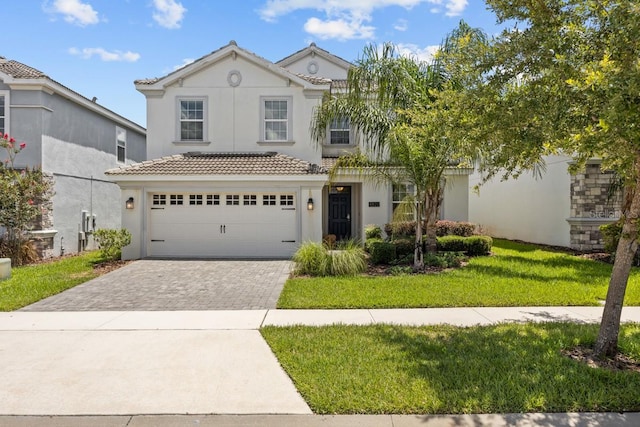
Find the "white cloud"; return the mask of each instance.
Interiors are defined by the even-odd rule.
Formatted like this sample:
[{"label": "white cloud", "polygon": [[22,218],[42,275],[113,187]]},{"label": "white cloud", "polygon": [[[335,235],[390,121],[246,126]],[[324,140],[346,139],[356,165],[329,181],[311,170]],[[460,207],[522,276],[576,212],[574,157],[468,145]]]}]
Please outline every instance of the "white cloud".
[{"label": "white cloud", "polygon": [[422,48],[417,45],[413,44],[399,44],[396,46],[400,55],[418,59],[418,60],[427,62],[431,62],[436,52],[438,51],[439,47],[438,45],[432,45]]},{"label": "white cloud", "polygon": [[324,40],[329,39],[347,40],[352,39],[368,39],[373,38],[375,27],[364,25],[363,21],[353,20],[348,21],[343,19],[321,21],[319,18],[311,18],[305,23],[304,28],[306,32],[319,38]]},{"label": "white cloud", "polygon": [[118,50],[110,52],[102,48],[86,48],[80,49],[73,47],[68,50],[71,55],[79,56],[85,59],[89,59],[97,55],[102,61],[109,62],[136,62],[140,58],[140,54],[129,51],[125,52],[119,51]]},{"label": "white cloud", "polygon": [[84,26],[92,24],[97,24],[99,21],[98,14],[89,3],[83,3],[79,0],[55,0],[51,8],[49,8],[51,12],[61,14],[63,15],[65,21],[80,26]]},{"label": "white cloud", "polygon": [[182,4],[173,0],[153,0],[153,4],[155,11],[153,14],[153,18],[159,25],[168,29],[175,29],[180,28],[182,21],[187,10]]},{"label": "white cloud", "polygon": [[[304,26],[305,30],[309,33],[323,39],[333,38],[342,40],[355,39],[366,39],[375,37],[375,27],[367,24],[372,21],[373,12],[378,9],[395,6],[410,9],[422,3],[432,4],[437,6],[438,13],[441,13],[441,7],[445,7],[447,16],[453,16],[461,14],[467,6],[467,0],[267,0],[263,7],[258,10],[260,17],[267,22],[274,22],[280,17],[299,10],[308,9],[315,10],[323,14],[323,17],[313,17],[307,20]],[[394,27],[399,31],[405,31],[401,28],[406,28],[406,23],[399,22]]]},{"label": "white cloud", "polygon": [[407,31],[408,27],[408,21],[404,19],[399,19],[394,25],[394,29],[402,32]]}]

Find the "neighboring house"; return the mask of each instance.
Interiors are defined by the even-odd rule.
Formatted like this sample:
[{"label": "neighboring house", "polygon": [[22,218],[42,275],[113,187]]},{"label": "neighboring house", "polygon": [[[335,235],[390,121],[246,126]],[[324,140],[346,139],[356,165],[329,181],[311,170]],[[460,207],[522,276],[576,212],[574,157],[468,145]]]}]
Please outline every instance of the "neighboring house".
[{"label": "neighboring house", "polygon": [[[572,175],[568,170],[572,158],[564,156],[550,156],[545,158],[547,167],[542,176],[537,179],[531,174],[523,174],[519,178],[504,181],[492,180],[481,186],[478,194],[469,194],[469,220],[480,225],[491,236],[570,248],[581,251],[597,251],[603,248],[602,237],[599,230],[599,226],[619,220],[621,213],[621,199],[620,192],[613,191],[615,179],[614,172],[601,170],[599,160],[593,160],[587,163],[585,170]],[[480,182],[480,176],[475,174],[470,177],[470,183],[473,187]]]},{"label": "neighboring house", "polygon": [[[133,233],[133,243],[123,250],[123,258],[160,257],[290,257],[304,241],[320,241],[326,234],[334,234],[340,239],[362,239],[367,224],[383,225],[390,221],[394,207],[401,202],[408,189],[387,185],[375,187],[354,174],[345,173],[329,185],[327,171],[338,155],[358,148],[347,120],[336,120],[322,145],[311,140],[310,131],[314,110],[328,91],[344,89],[350,63],[312,44],[275,64],[231,43],[164,77],[135,81],[136,88],[147,97],[148,136],[147,155],[148,161],[107,171],[107,175],[122,187],[122,207],[128,200],[130,209],[123,208],[123,225]],[[451,172],[445,193],[442,217],[453,220],[467,220],[468,171]]]},{"label": "neighboring house", "polygon": [[39,167],[52,178],[54,195],[49,206],[44,206],[44,211],[32,234],[37,239],[39,252],[45,257],[78,252],[93,247],[92,231],[97,228],[121,228],[120,189],[103,174],[106,169],[143,160],[146,154],[146,134],[144,128],[68,88],[54,80],[42,72],[19,62],[0,57],[0,132],[9,134],[20,142],[25,142],[27,146],[15,159],[15,168]]}]

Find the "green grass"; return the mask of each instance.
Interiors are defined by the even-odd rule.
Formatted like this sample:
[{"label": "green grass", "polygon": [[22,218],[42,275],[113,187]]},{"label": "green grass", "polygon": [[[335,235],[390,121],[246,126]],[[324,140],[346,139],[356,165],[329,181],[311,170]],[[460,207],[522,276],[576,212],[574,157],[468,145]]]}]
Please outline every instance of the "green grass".
[{"label": "green grass", "polygon": [[93,278],[98,275],[93,269],[93,265],[101,260],[97,252],[91,252],[82,255],[65,258],[54,262],[13,268],[11,278],[0,282],[0,311],[12,311],[68,289]]},{"label": "green grass", "polygon": [[[458,328],[448,326],[408,327],[386,325],[310,327],[300,326],[263,328],[262,333],[300,392],[315,413],[325,414],[380,413],[408,414],[556,412],[621,411],[640,411],[640,373],[595,369],[561,355],[560,350],[578,345],[591,345],[595,339],[598,326],[557,323],[543,324],[505,324],[494,326]],[[622,325],[620,344],[625,353],[640,360],[640,325]]]},{"label": "green grass", "polygon": [[[315,278],[294,278],[287,281],[278,303],[278,308],[382,308],[492,306],[595,306],[605,299],[612,265],[577,257],[566,253],[546,250],[536,246],[495,239],[492,256],[472,258],[464,268],[433,274],[404,276],[372,277],[361,276],[348,278],[333,277]],[[625,298],[625,305],[640,305],[640,269],[633,268]]]}]

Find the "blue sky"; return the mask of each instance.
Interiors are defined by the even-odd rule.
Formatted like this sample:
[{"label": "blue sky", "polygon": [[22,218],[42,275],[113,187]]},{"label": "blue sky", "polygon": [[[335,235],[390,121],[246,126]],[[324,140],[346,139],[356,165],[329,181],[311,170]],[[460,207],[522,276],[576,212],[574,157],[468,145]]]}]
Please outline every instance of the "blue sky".
[{"label": "blue sky", "polygon": [[495,19],[482,0],[131,0],[22,0],[2,2],[2,42],[0,46],[0,56],[19,61],[42,71],[52,78],[89,98],[98,97],[98,103],[146,127],[145,97],[134,88],[133,80],[162,76],[187,63],[203,56],[234,40],[242,47],[275,62],[314,42],[320,47],[350,61],[357,59],[366,44],[393,42],[409,53],[425,58],[462,19],[472,26],[482,28],[489,34],[497,33]]}]

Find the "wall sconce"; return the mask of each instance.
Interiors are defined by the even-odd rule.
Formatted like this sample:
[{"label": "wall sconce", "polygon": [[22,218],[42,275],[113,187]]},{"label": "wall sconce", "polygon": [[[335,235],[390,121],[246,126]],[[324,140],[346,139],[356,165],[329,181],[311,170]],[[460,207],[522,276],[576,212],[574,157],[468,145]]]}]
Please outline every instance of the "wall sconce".
[{"label": "wall sconce", "polygon": [[133,197],[129,197],[129,198],[125,203],[125,205],[126,209],[130,210],[134,208],[134,199]]},{"label": "wall sconce", "polygon": [[307,205],[307,209],[309,210],[313,210],[314,208],[314,202],[312,198],[310,197],[308,200]]}]

